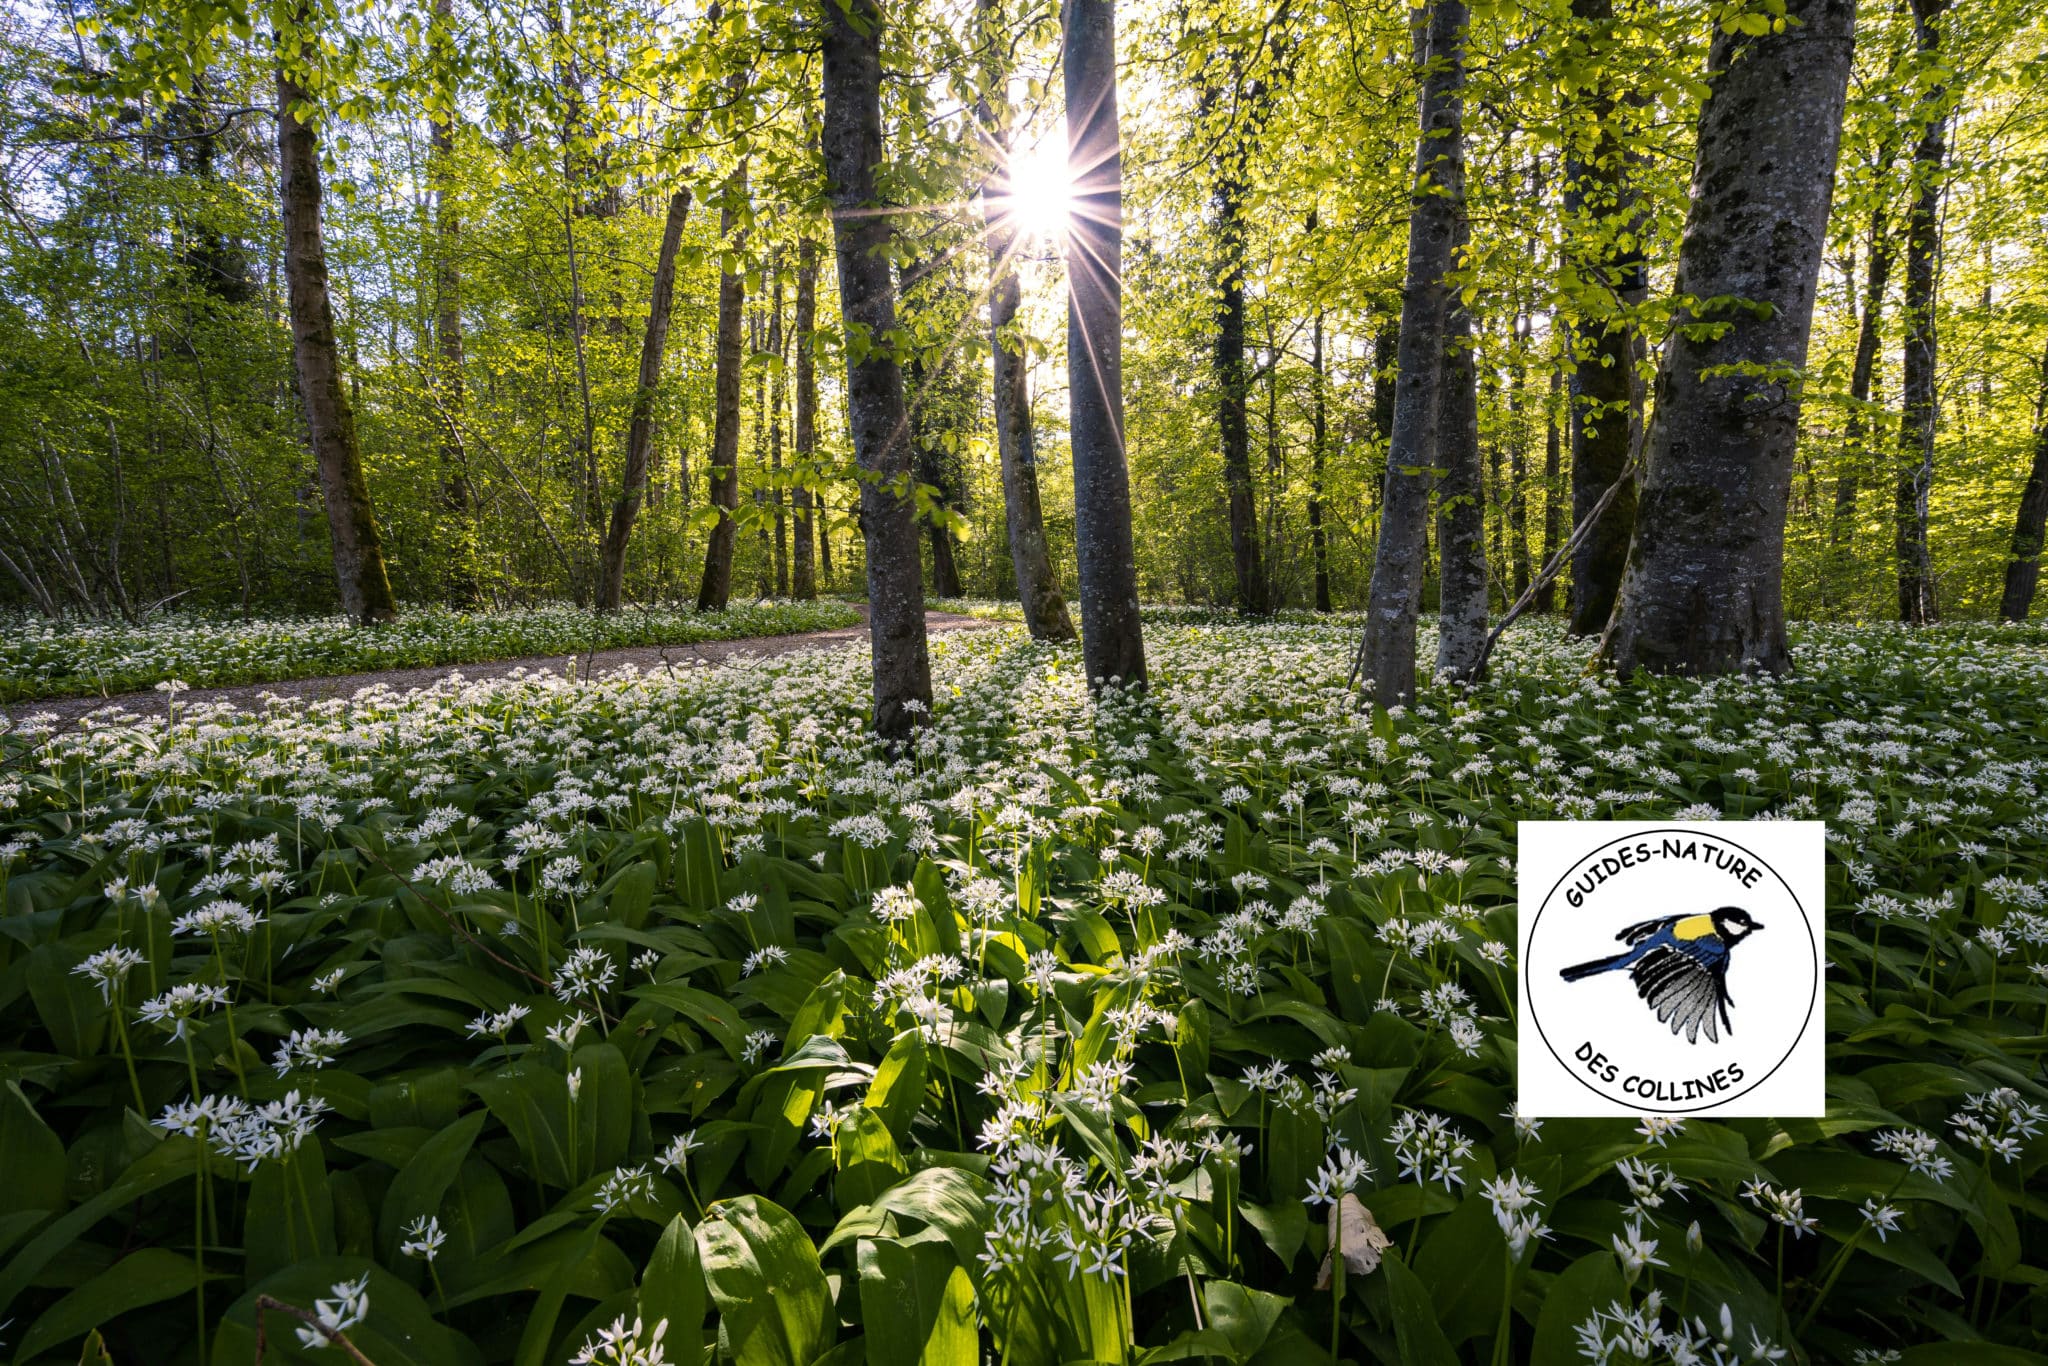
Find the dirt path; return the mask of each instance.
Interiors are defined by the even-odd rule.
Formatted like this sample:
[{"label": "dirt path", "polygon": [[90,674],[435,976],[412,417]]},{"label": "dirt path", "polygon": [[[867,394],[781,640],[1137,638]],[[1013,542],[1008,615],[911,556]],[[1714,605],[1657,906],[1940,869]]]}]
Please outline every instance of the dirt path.
[{"label": "dirt path", "polygon": [[[180,708],[221,701],[254,710],[266,694],[303,702],[352,696],[361,689],[381,684],[399,693],[431,685],[457,672],[467,679],[499,678],[522,668],[530,672],[571,670],[593,676],[630,664],[645,670],[703,662],[715,664],[740,655],[758,657],[841,646],[866,636],[865,607],[862,624],[814,632],[675,645],[611,649],[590,654],[539,656],[496,661],[389,670],[226,687],[194,689],[179,696]],[[164,694],[137,692],[107,698],[73,697],[0,705],[0,714],[17,721],[32,716],[53,716],[68,723],[100,710],[160,718],[166,706]],[[926,612],[927,631],[932,634],[989,627],[996,623],[956,613]]]}]

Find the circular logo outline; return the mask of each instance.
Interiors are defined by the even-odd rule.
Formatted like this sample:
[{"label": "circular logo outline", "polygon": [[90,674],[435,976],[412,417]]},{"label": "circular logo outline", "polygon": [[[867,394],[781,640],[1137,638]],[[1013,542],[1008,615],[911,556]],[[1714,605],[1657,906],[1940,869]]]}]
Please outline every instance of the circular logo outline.
[{"label": "circular logo outline", "polygon": [[[1593,1085],[1579,1070],[1566,1062],[1549,1039],[1536,1006],[1536,974],[1525,969],[1525,1010],[1546,1050],[1574,1080],[1607,1103],[1642,1113],[1667,1114],[1691,1114],[1723,1106],[1761,1087],[1791,1059],[1812,1023],[1813,1011],[1823,988],[1825,961],[1815,973],[1805,1015],[1782,1056],[1754,1082],[1733,1093],[1694,1105],[1651,1109],[1619,1099]],[[1614,838],[1579,855],[1554,882],[1532,918],[1524,951],[1525,960],[1534,946],[1541,920],[1563,883],[1592,858],[1612,846],[1630,840],[1669,833],[1697,836],[1703,832],[1680,825],[1637,830]],[[1796,892],[1771,864],[1737,841],[1716,833],[1709,836],[1748,856],[1779,883],[1799,913],[1800,922],[1815,957],[1821,954],[1811,921]]]}]

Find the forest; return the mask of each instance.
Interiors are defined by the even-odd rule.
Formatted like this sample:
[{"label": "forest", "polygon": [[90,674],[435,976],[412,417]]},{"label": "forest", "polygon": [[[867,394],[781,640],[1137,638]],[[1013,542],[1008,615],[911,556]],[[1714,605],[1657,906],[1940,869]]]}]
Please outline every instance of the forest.
[{"label": "forest", "polygon": [[[335,0],[21,0],[0,30],[0,1361],[201,1366],[874,1366],[2048,1363],[2048,626],[2035,617],[2048,507],[2048,9],[2013,0]],[[1568,903],[1631,898],[1626,920],[1559,931],[1552,860],[1643,833],[1724,854],[1666,882],[1613,858]],[[1604,1048],[1670,1048],[1614,1095],[1592,1042],[1558,1044],[1558,1001],[1605,1002]]]}]

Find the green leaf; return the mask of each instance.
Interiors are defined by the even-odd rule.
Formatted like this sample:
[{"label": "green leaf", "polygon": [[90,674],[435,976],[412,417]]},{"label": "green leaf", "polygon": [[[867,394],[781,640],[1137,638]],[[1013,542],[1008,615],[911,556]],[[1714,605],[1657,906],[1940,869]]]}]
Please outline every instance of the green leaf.
[{"label": "green leaf", "polygon": [[1229,1281],[1211,1280],[1203,1285],[1203,1295],[1209,1328],[1222,1336],[1236,1361],[1247,1361],[1264,1346],[1282,1312],[1292,1302],[1288,1298],[1252,1289]]},{"label": "green leaf", "polygon": [[1442,1329],[1428,1291],[1397,1255],[1389,1250],[1381,1265],[1386,1278],[1400,1360],[1407,1366],[1457,1366],[1458,1358]]},{"label": "green leaf", "polygon": [[225,1273],[210,1270],[203,1278],[199,1268],[188,1256],[162,1249],[146,1248],[132,1253],[69,1293],[44,1313],[21,1339],[19,1354],[24,1361],[132,1310],[190,1293],[204,1279],[217,1279]]},{"label": "green leaf", "polygon": [[1530,1357],[1531,1366],[1584,1366],[1576,1334],[1578,1324],[1626,1295],[1626,1286],[1614,1257],[1604,1250],[1583,1255],[1550,1281],[1536,1325]]},{"label": "green leaf", "polygon": [[668,1331],[663,1341],[668,1359],[675,1366],[699,1366],[703,1359],[702,1342],[707,1293],[695,1232],[682,1215],[676,1215],[666,1227],[641,1277],[638,1299],[639,1316],[650,1331],[659,1322],[667,1321]]},{"label": "green leaf", "polygon": [[63,1142],[44,1122],[17,1083],[9,1080],[0,1094],[0,1171],[6,1174],[0,1182],[0,1216],[30,1210],[60,1210],[65,1204],[66,1157]]},{"label": "green leaf", "polygon": [[445,1194],[455,1181],[489,1114],[479,1109],[459,1119],[424,1142],[392,1181],[381,1205],[378,1228],[378,1246],[385,1259],[395,1259],[408,1221],[438,1215]]},{"label": "green leaf", "polygon": [[868,1361],[874,1366],[919,1362],[927,1366],[975,1366],[977,1352],[972,1285],[943,1238],[930,1231],[909,1240],[860,1239],[857,1250],[860,1302],[868,1349]]},{"label": "green leaf", "polygon": [[750,1195],[715,1204],[696,1232],[705,1279],[721,1317],[721,1333],[737,1366],[806,1366],[834,1339],[831,1295],[811,1240],[788,1212],[761,1197]]}]

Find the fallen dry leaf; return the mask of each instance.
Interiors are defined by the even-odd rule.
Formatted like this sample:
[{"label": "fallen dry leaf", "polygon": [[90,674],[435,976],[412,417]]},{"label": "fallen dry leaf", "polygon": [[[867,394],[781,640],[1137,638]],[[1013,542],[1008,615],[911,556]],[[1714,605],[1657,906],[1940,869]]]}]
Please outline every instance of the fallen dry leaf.
[{"label": "fallen dry leaf", "polygon": [[1335,1252],[1341,1247],[1348,1273],[1355,1275],[1369,1274],[1379,1266],[1382,1252],[1391,1245],[1391,1240],[1378,1224],[1370,1210],[1352,1194],[1347,1193],[1329,1209],[1329,1235],[1331,1251],[1323,1261],[1315,1287],[1318,1291],[1330,1288],[1333,1278]]}]

